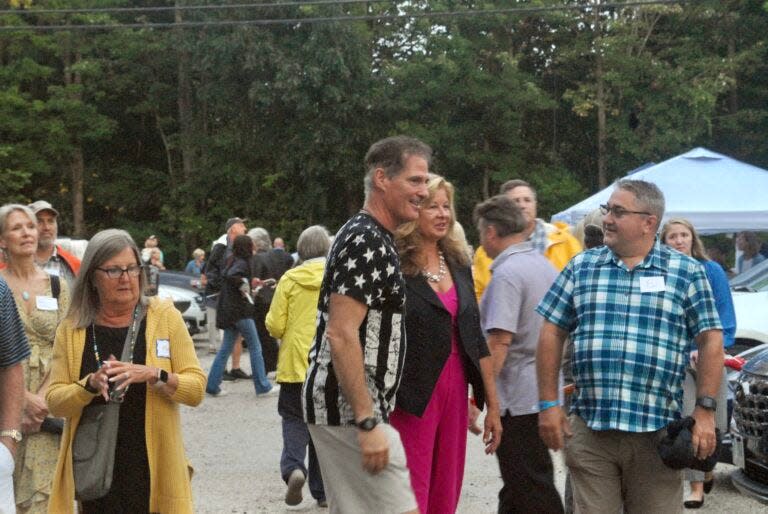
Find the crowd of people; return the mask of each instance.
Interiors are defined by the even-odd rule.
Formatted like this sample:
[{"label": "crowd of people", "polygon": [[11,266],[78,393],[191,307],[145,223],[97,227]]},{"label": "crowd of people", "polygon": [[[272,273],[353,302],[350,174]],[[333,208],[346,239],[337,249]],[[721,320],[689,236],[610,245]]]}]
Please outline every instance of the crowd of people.
[{"label": "crowd of people", "polygon": [[[682,218],[664,223],[664,196],[654,184],[637,180],[619,180],[608,202],[573,228],[539,219],[535,187],[519,178],[503,183],[499,194],[475,206],[473,217],[481,245],[472,250],[456,217],[453,184],[432,172],[432,148],[417,139],[398,135],[375,142],[365,156],[364,205],[333,236],[319,224],[303,230],[293,256],[261,226],[247,231],[246,220],[233,216],[209,251],[197,248],[185,270],[199,276],[206,293],[209,350],[216,355],[206,377],[181,316],[170,301],[151,296],[152,270],[164,269],[164,256],[153,234],[141,250],[126,231],[110,228],[92,236],[81,262],[56,244],[58,211],[48,202],[0,207],[0,430],[0,512],[194,512],[190,473],[182,439],[179,403],[192,406],[225,395],[224,380],[252,379],[256,396],[277,395],[284,448],[277,468],[286,485],[285,504],[299,505],[306,481],[313,499],[333,513],[455,513],[462,491],[468,432],[481,435],[487,453],[496,455],[503,484],[498,496],[498,512],[669,513],[702,506],[713,482],[712,474],[689,469],[690,495],[683,500],[683,473],[664,464],[656,448],[670,423],[687,415],[693,419],[691,459],[704,459],[716,452],[716,427],[727,428],[729,396],[724,378],[723,349],[734,343],[735,317],[725,270],[708,256],[694,226]],[[752,233],[737,237],[742,271],[760,263],[761,253]],[[568,471],[565,499],[556,490],[550,450],[563,450]],[[244,346],[250,355],[250,375],[239,366]]]}]

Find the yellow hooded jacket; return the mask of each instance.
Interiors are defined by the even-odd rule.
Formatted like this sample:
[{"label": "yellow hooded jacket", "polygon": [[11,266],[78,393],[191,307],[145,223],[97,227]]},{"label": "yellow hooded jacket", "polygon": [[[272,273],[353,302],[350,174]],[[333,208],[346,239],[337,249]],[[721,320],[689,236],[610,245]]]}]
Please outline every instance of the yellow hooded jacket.
[{"label": "yellow hooded jacket", "polygon": [[281,278],[277,287],[265,321],[269,333],[277,339],[281,339],[278,358],[276,381],[280,383],[304,383],[308,362],[308,354],[314,338],[316,329],[317,307],[325,266],[325,258],[309,259],[303,264],[286,272]]},{"label": "yellow hooded jacket", "polygon": [[[551,224],[537,218],[537,223],[543,223],[547,233],[548,245],[543,254],[553,265],[560,272],[573,256],[581,252],[583,248],[579,242],[571,233],[567,224],[560,222]],[[473,260],[473,275],[476,298],[479,303],[484,291],[491,279],[490,267],[493,260],[486,253],[481,245],[475,253]]]}]

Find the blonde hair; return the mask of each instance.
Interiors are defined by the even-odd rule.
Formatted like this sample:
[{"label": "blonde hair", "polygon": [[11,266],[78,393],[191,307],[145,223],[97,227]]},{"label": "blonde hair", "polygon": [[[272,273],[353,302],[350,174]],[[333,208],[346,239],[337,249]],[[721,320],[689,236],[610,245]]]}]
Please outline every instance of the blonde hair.
[{"label": "blonde hair", "polygon": [[[20,212],[27,216],[37,228],[37,219],[35,214],[28,206],[20,204],[4,204],[0,209],[0,238],[5,231],[9,216],[14,212]],[[10,263],[11,261],[11,256],[6,248],[2,248],[2,252],[5,262]]]},{"label": "blonde hair", "polygon": [[689,230],[692,236],[691,256],[700,261],[711,260],[706,252],[703,244],[694,227],[691,222],[684,218],[672,218],[665,223],[661,231],[660,236],[661,241],[666,244],[666,238],[672,224],[678,224],[684,226]]},{"label": "blonde hair", "polygon": [[[428,196],[422,203],[422,207],[431,201],[439,190],[444,190],[447,194],[450,211],[450,219],[447,235],[438,241],[438,247],[443,253],[447,262],[453,265],[468,266],[470,261],[465,240],[456,228],[456,219],[454,201],[454,188],[451,183],[441,176],[430,174],[427,186]],[[421,234],[418,230],[418,219],[402,225],[396,232],[396,242],[400,256],[402,272],[406,275],[417,275],[424,266],[424,263],[418,261],[422,239]]]}]

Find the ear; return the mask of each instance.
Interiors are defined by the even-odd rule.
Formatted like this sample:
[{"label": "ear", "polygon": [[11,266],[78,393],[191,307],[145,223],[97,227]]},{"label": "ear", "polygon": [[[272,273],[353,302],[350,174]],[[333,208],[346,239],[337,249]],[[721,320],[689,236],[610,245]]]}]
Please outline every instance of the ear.
[{"label": "ear", "polygon": [[658,233],[660,234],[660,228],[657,216],[653,215],[649,215],[644,217],[643,224],[644,222],[644,232],[647,233],[651,232],[655,234]]},{"label": "ear", "polygon": [[380,167],[374,170],[372,177],[372,182],[375,189],[384,190],[386,189],[386,185],[389,180],[384,169]]}]

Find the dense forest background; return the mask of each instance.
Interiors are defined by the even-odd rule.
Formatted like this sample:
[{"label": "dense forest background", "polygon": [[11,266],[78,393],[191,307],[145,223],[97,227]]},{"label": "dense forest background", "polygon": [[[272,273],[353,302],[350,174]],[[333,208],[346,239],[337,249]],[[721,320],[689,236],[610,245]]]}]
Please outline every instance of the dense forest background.
[{"label": "dense forest background", "polygon": [[[321,222],[333,231],[362,204],[362,158],[371,141],[402,132],[422,138],[436,149],[435,169],[457,185],[459,217],[472,237],[471,208],[509,178],[524,178],[537,186],[542,217],[551,215],[644,163],[661,161],[698,145],[768,168],[768,4],[763,0],[720,0],[639,5],[595,0],[523,1],[352,1],[245,7],[249,0],[11,0],[0,9],[0,202],[48,199],[61,211],[60,234],[83,238],[107,226],[127,228],[140,244],[150,232],[158,235],[170,265],[181,266],[196,245],[207,249],[227,218],[237,215],[293,242],[305,226]],[[260,26],[253,20],[289,20]]]}]

